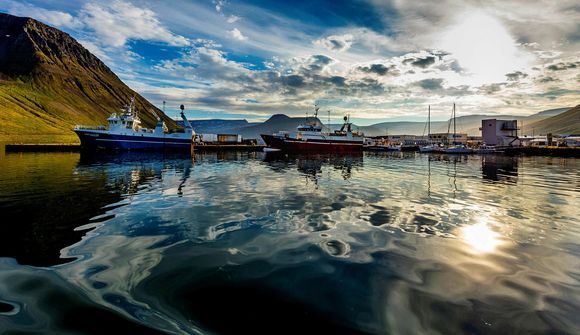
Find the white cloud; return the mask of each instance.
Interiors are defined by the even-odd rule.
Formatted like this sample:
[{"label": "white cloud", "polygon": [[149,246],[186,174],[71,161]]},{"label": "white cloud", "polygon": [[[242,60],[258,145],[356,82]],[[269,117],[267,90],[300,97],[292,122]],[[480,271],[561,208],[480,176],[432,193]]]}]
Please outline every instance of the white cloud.
[{"label": "white cloud", "polygon": [[120,1],[114,1],[108,4],[89,3],[84,6],[81,12],[81,19],[89,29],[93,30],[97,36],[97,40],[105,44],[116,47],[124,46],[128,39],[161,41],[174,46],[186,46],[190,44],[189,40],[182,36],[174,34],[165,28],[160,22],[153,11],[147,8],[140,8],[126,2]]},{"label": "white cloud", "polygon": [[78,40],[79,43],[102,61],[109,64],[113,63],[112,59],[110,58],[108,53],[95,43],[91,41],[85,40]]},{"label": "white cloud", "polygon": [[62,28],[81,29],[84,25],[82,22],[68,13],[60,11],[52,10],[36,7],[26,3],[16,2],[11,0],[7,0],[6,5],[10,13],[17,16],[30,17],[50,25]]},{"label": "white cloud", "polygon": [[213,3],[214,3],[216,12],[221,13],[222,13],[223,8],[226,3],[226,1],[224,0],[214,0]]},{"label": "white cloud", "polygon": [[240,20],[240,17],[235,15],[230,15],[227,20],[228,23],[234,23]]},{"label": "white cloud", "polygon": [[214,85],[222,84],[225,86],[229,85],[227,81],[240,76],[249,75],[250,71],[238,63],[226,59],[225,54],[221,51],[207,47],[200,47],[183,54],[180,58],[162,61],[156,68],[159,72],[169,75],[180,77],[186,76],[199,81],[212,81]]},{"label": "white cloud", "polygon": [[322,46],[331,51],[341,52],[348,50],[351,46],[353,42],[354,38],[352,34],[345,34],[343,35],[334,35],[328,36],[324,38],[316,40],[313,43],[316,45]]},{"label": "white cloud", "polygon": [[240,41],[244,41],[248,39],[247,37],[243,35],[239,29],[235,28],[229,31],[228,32],[231,37]]}]

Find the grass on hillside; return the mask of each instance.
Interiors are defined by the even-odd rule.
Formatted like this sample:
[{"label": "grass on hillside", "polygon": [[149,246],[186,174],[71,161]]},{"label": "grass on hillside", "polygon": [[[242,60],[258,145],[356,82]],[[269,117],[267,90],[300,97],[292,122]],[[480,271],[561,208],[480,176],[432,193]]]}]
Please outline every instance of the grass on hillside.
[{"label": "grass on hillside", "polygon": [[[107,106],[117,106],[121,105],[114,98],[104,99],[110,94],[89,81],[80,82],[77,78],[74,83],[69,82],[53,84],[49,87],[38,85],[34,86],[33,82],[24,83],[20,81],[0,81],[0,142],[7,143],[79,143],[77,136],[72,130],[76,124],[90,126],[104,125],[109,114],[116,110]],[[87,90],[79,93],[78,86],[83,86]]]}]

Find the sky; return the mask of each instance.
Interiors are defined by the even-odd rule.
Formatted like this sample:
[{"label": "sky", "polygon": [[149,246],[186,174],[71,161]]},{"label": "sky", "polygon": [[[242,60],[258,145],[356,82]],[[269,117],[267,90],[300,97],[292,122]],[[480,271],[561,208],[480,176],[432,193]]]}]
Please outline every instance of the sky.
[{"label": "sky", "polygon": [[389,0],[322,1],[290,0],[265,1],[205,0],[190,1],[118,0],[69,1],[65,0],[2,0],[0,11],[19,16],[28,16],[67,32],[103,61],[128,85],[159,107],[166,101],[168,115],[176,115],[177,106],[185,104],[188,117],[198,119],[221,118],[263,121],[273,114],[282,113],[292,116],[312,115],[315,103],[323,113],[325,121],[328,109],[336,122],[348,113],[356,124],[367,125],[384,121],[424,121],[430,104],[433,121],[450,118],[453,103],[457,103],[457,114],[528,115],[547,109],[574,106],[580,103],[580,5],[577,0],[542,1],[528,0],[457,0],[423,1]]}]

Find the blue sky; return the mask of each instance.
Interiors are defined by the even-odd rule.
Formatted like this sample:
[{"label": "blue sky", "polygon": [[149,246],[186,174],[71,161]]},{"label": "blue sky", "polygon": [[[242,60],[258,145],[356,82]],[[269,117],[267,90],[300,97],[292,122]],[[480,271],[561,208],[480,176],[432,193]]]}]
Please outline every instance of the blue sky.
[{"label": "blue sky", "polygon": [[312,112],[315,102],[325,111],[331,109],[334,120],[340,120],[344,114],[350,114],[355,122],[362,125],[391,120],[423,121],[426,117],[427,105],[431,105],[434,120],[448,119],[453,101],[458,105],[458,114],[528,115],[546,109],[578,105],[580,100],[580,7],[576,0],[550,1],[450,0],[434,1],[372,0],[344,1],[227,1],[221,0],[193,1],[103,0],[73,1],[57,0],[35,1],[3,0],[0,4],[0,11],[20,16],[29,16],[69,33],[107,64],[126,83],[159,107],[166,101],[168,114],[174,115],[179,105],[185,104],[191,118],[245,118],[251,121],[261,121],[276,113],[301,116]]}]

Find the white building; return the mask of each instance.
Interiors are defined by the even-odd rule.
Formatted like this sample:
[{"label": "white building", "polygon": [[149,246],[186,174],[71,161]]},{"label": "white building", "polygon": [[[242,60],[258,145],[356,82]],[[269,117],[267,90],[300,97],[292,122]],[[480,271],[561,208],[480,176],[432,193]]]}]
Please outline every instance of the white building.
[{"label": "white building", "polygon": [[517,124],[517,120],[507,120],[487,119],[482,121],[482,126],[481,128],[483,141],[485,145],[498,146],[519,146],[520,144],[517,133],[518,129]]}]

